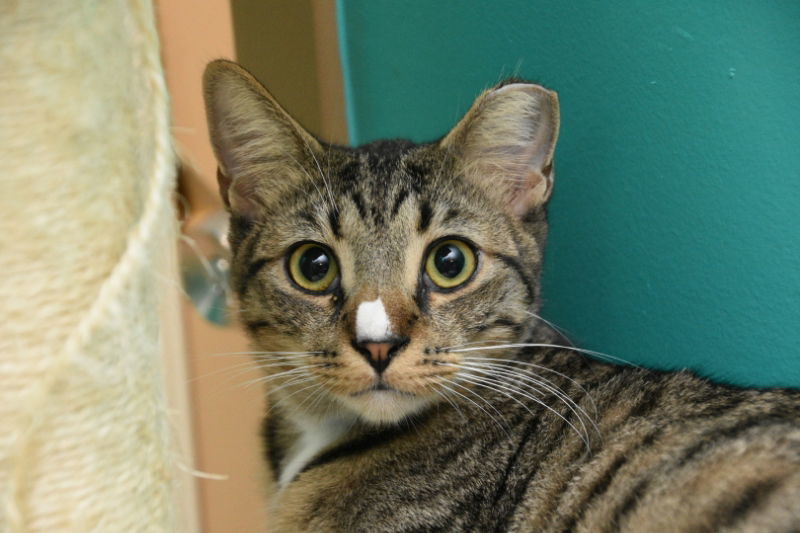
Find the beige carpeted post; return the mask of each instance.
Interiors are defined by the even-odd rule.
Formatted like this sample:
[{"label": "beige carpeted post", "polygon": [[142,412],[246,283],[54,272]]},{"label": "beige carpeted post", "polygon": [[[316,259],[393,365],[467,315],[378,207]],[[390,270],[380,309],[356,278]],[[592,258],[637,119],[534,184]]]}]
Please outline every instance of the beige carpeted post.
[{"label": "beige carpeted post", "polygon": [[175,236],[171,203],[174,169],[168,122],[168,105],[150,0],[1,0],[0,5],[0,532],[111,532],[172,531],[173,454],[161,372],[157,304],[166,282],[158,273],[158,256]]}]

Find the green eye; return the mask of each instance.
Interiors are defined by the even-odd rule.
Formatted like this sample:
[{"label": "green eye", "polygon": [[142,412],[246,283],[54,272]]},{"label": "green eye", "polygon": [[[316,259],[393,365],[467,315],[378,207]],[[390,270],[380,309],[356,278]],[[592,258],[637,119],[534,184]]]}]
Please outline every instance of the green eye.
[{"label": "green eye", "polygon": [[290,256],[288,267],[291,277],[296,284],[303,289],[314,292],[325,292],[338,277],[338,265],[331,251],[322,245],[314,243],[307,243],[297,247]]},{"label": "green eye", "polygon": [[428,276],[434,284],[443,289],[452,289],[466,282],[476,270],[476,259],[475,254],[470,246],[462,241],[454,239],[448,239],[437,244],[431,249],[426,260],[425,267]]}]

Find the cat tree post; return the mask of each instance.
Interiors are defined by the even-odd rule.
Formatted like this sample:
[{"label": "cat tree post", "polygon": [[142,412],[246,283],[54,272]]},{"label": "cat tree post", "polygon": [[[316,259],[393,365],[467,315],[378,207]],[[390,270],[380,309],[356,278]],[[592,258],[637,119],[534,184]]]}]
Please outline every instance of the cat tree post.
[{"label": "cat tree post", "polygon": [[152,8],[150,0],[72,0],[56,2],[12,0],[0,3],[0,144],[0,374],[0,530],[6,532],[175,531],[172,497],[175,459],[162,379],[157,305],[166,283],[159,258],[174,240],[175,231],[170,200],[175,171],[168,124],[168,102],[162,74]]}]

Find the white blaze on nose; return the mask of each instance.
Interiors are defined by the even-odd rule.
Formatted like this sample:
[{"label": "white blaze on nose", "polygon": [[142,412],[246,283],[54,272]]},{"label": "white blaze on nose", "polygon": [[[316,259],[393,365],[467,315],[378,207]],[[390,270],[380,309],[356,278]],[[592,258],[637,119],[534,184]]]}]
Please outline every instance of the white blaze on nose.
[{"label": "white blaze on nose", "polygon": [[380,341],[391,336],[391,323],[380,297],[375,300],[368,302],[362,302],[358,308],[356,318],[356,337],[359,342],[366,340],[375,341]]}]

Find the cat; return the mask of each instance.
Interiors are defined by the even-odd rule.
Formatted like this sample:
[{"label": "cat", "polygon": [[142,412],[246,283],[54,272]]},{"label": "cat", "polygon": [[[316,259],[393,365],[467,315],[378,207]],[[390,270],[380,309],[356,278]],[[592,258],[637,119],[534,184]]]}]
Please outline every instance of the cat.
[{"label": "cat", "polygon": [[481,94],[463,118],[442,139],[422,145],[395,139],[351,148],[324,143],[302,128],[252,75],[235,63],[220,60],[209,63],[204,76],[204,93],[212,143],[218,161],[220,194],[231,215],[232,285],[239,299],[241,320],[258,352],[256,363],[263,371],[270,406],[263,430],[268,465],[277,486],[271,505],[271,523],[278,532],[495,532],[800,531],[800,389],[750,390],[715,384],[687,372],[662,372],[609,363],[584,355],[539,315],[541,266],[547,231],[546,207],[554,185],[553,159],[559,128],[559,104],[555,92],[521,80],[509,80]]}]

